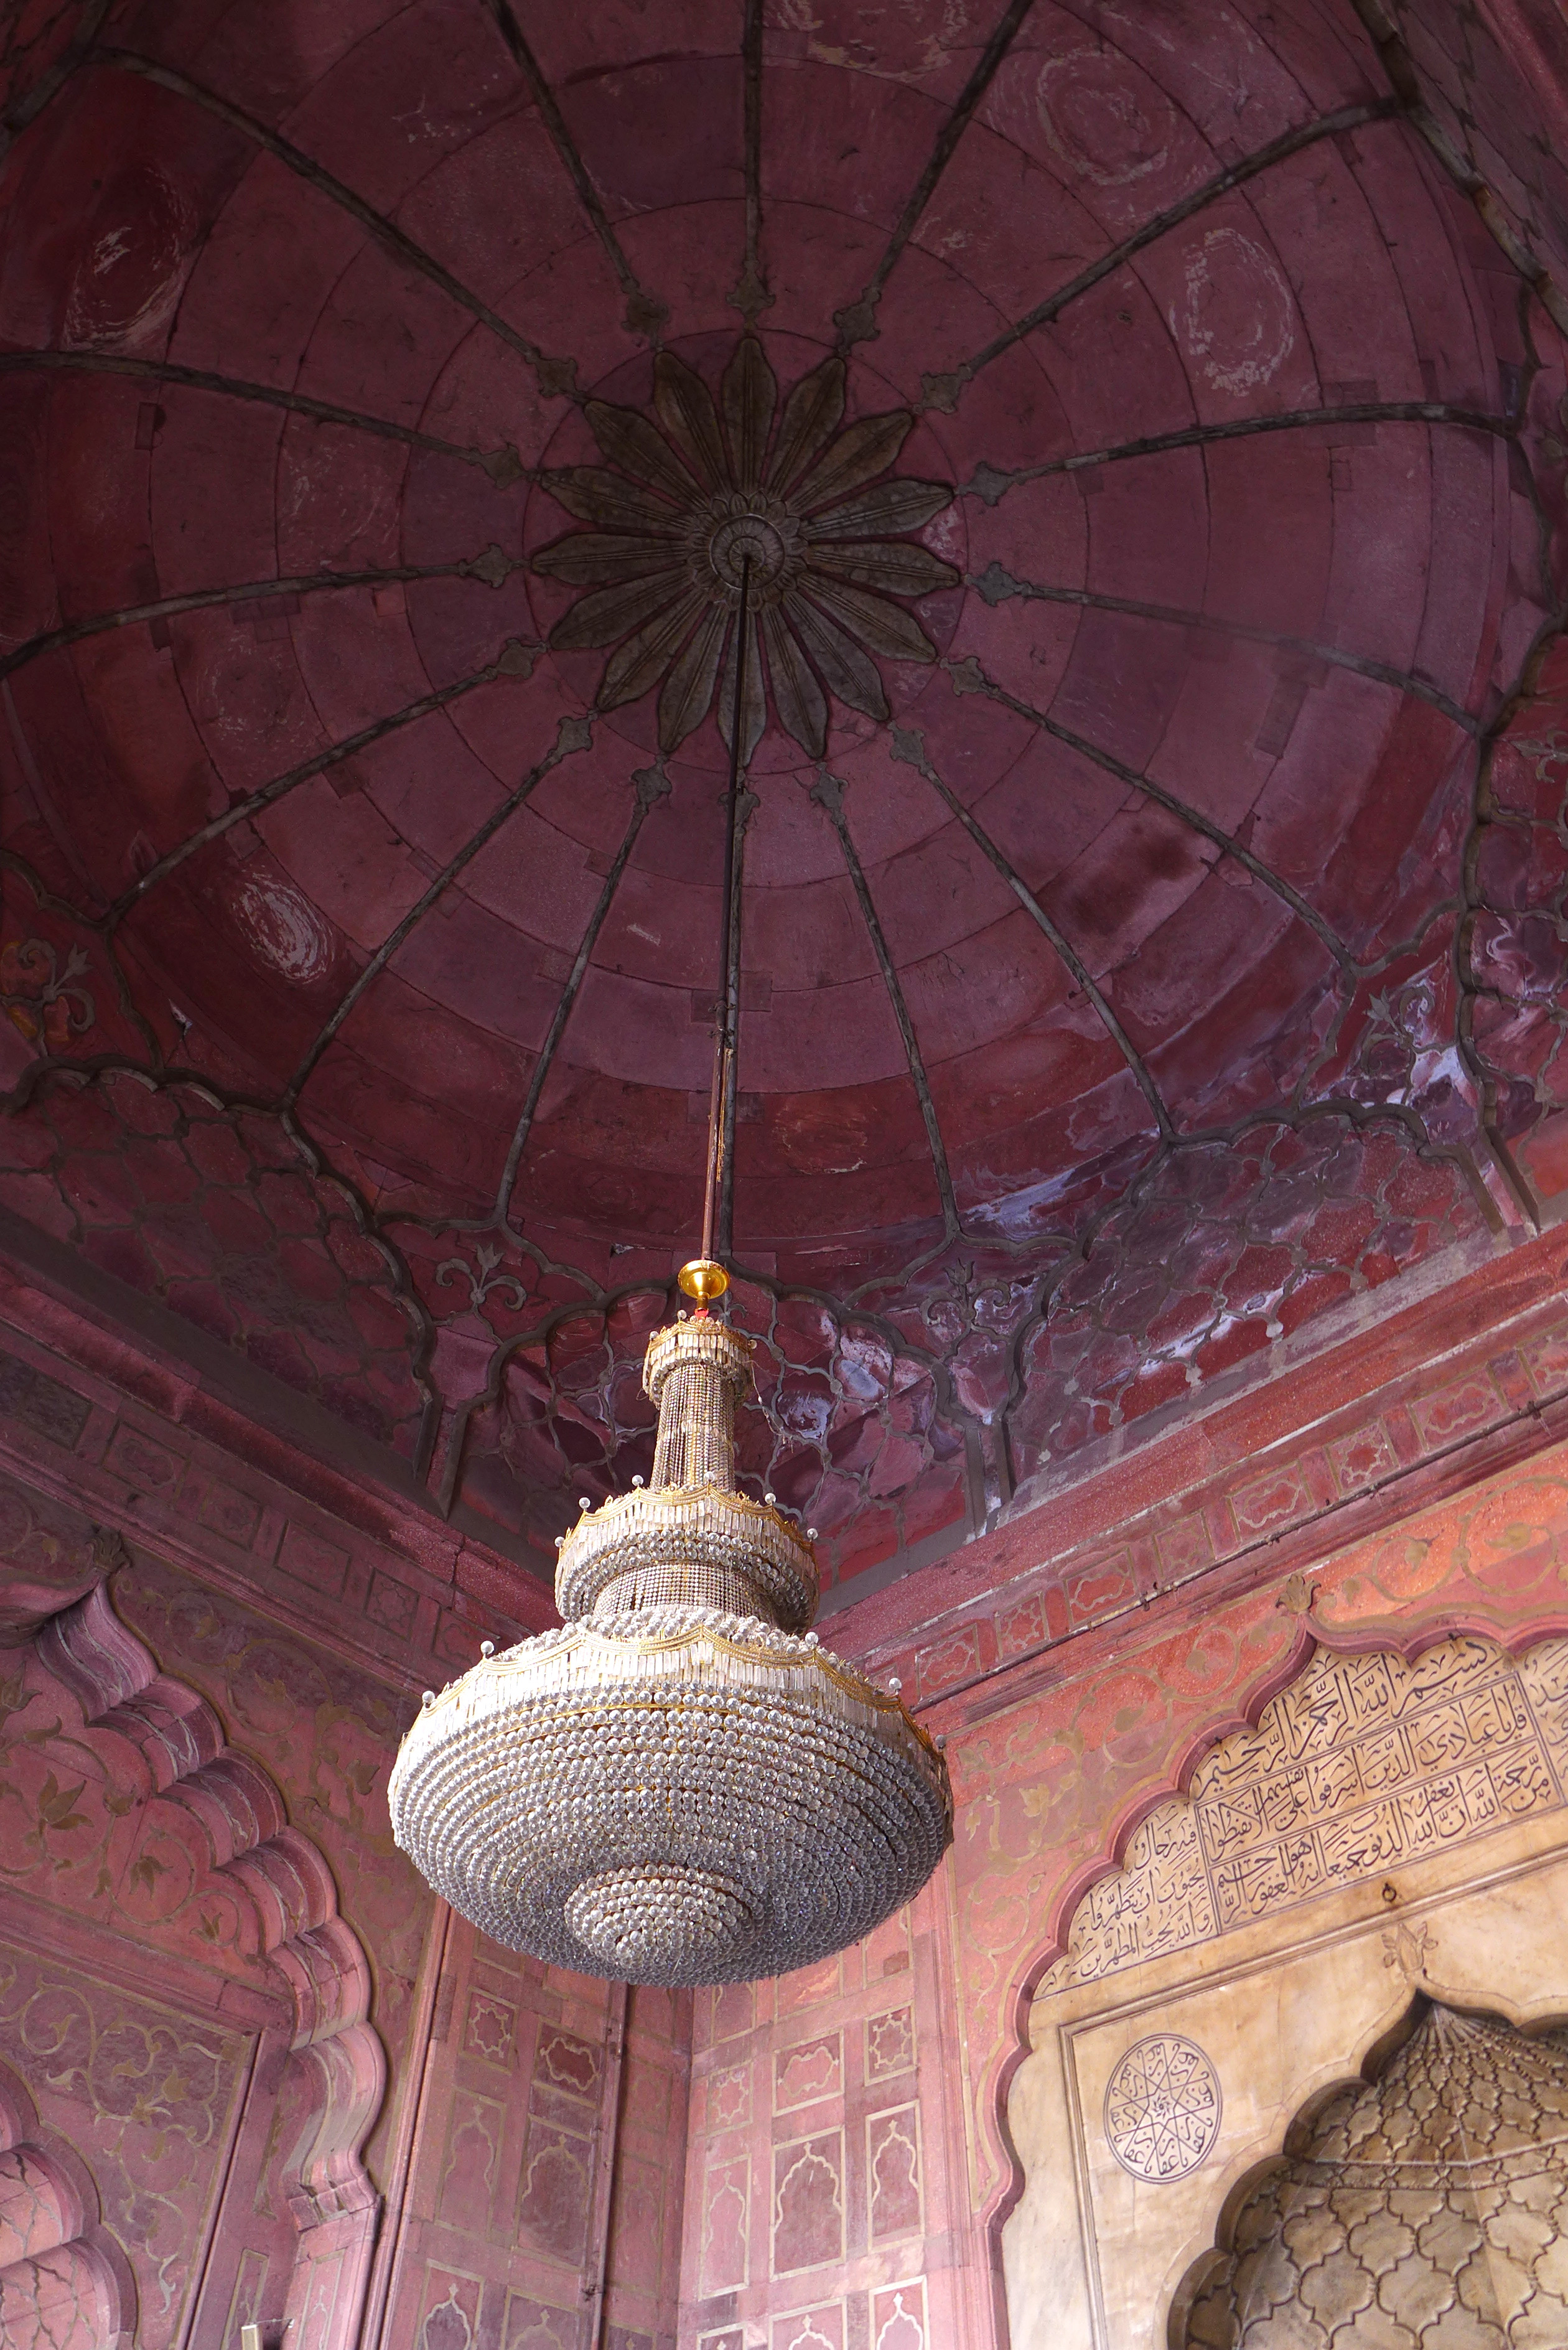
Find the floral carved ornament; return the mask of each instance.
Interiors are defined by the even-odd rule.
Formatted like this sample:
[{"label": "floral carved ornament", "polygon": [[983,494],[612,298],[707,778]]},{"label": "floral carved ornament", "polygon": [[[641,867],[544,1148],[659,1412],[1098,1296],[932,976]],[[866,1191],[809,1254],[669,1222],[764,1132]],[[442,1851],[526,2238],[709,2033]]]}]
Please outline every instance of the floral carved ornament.
[{"label": "floral carved ornament", "polygon": [[779,384],[758,339],[747,333],[724,368],[717,403],[700,375],[667,350],[654,363],[653,416],[596,400],[583,412],[607,463],[551,472],[541,478],[550,496],[591,528],[559,538],[533,557],[536,572],[585,590],[550,632],[556,650],[609,650],[596,700],[607,711],[658,690],[659,747],[671,753],[703,722],[718,692],[720,731],[732,741],[737,660],[731,648],[745,577],[749,624],[744,665],[742,755],[749,758],[766,724],[768,691],[779,724],[815,759],[826,754],[829,697],[879,722],[890,715],[878,660],[931,662],[937,649],[905,602],[957,584],[959,573],[911,536],[951,503],[950,484],[888,475],[915,421],[903,410],[846,423],[846,363],[832,357],[797,381],[779,407]]}]

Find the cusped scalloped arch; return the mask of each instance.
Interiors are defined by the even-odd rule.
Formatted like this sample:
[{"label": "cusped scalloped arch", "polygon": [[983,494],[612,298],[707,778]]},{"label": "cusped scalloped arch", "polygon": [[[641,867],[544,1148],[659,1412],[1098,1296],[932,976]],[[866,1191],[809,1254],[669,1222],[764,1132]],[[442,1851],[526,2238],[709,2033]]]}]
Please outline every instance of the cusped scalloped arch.
[{"label": "cusped scalloped arch", "polygon": [[58,1719],[27,1742],[30,1761],[44,1775],[36,1795],[42,1819],[66,1830],[99,1824],[96,1879],[77,1896],[67,1877],[58,1881],[87,1912],[121,1887],[116,1929],[285,1998],[296,2118],[281,2155],[278,2184],[299,2232],[286,2314],[296,2317],[324,2294],[323,2265],[333,2270],[325,2350],[352,2341],[369,2274],[379,2198],[361,2157],[386,2089],[386,2055],[369,2016],[372,1976],[363,1944],[338,1909],[336,1880],[318,1846],[289,1822],[284,1795],[266,1770],[230,1745],[214,1709],[189,1685],[160,1670],[154,1655],[116,1614],[105,1580],[41,1623],[32,1647],[43,1673],[26,1704],[46,1693]]}]

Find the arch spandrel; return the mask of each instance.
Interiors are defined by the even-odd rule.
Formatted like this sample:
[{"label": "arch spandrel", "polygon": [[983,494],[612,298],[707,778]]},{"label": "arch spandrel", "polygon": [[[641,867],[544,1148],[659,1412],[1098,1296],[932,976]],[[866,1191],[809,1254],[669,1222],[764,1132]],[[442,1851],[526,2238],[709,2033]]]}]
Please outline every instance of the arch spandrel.
[{"label": "arch spandrel", "polygon": [[1350,1658],[1319,1648],[1296,1680],[1263,1708],[1257,1728],[1226,1737],[1197,1765],[1186,1794],[1159,1803],[1132,1835],[1120,1867],[1091,1887],[1075,1911],[1067,1950],[1037,1985],[1036,1999],[1201,1943],[1347,1884],[1378,1877],[1522,1819],[1559,1811],[1568,1800],[1568,1638],[1540,1643],[1516,1663],[1493,1640],[1463,1634],[1410,1661],[1376,1650]]},{"label": "arch spandrel", "polygon": [[1030,2008],[1039,1983],[1063,1954],[1084,1895],[1121,1865],[1132,1836],[1156,1808],[1178,1796],[1217,1742],[1255,1724],[1321,1647],[1345,1656],[1376,1652],[1413,1659],[1461,1631],[1494,1640],[1512,1656],[1568,1632],[1568,1561],[1561,1528],[1568,1482],[1551,1459],[1489,1478],[1459,1503],[1434,1502],[1391,1530],[1354,1541],[1306,1575],[1251,1589],[1179,1628],[1156,1621],[1141,1636],[1125,1617],[1114,1650],[1096,1643],[1075,1674],[971,1721],[953,1718],[947,1749],[960,1817],[955,1856],[959,1988],[975,2085],[975,2202],[994,2241],[1023,2194],[1023,2174],[1008,2113],[1012,2084],[1028,2055]]}]

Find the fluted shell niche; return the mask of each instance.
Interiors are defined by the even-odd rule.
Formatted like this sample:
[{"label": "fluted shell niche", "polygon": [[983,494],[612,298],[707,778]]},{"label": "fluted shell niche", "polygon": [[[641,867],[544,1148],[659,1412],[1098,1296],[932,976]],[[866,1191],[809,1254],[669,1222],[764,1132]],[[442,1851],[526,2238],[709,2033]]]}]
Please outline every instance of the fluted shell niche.
[{"label": "fluted shell niche", "polygon": [[1424,2350],[1518,2350],[1568,2342],[1568,2037],[1561,2030],[1530,2037],[1501,2020],[1424,2003],[1414,2032],[1374,2082],[1344,2089],[1291,2146],[1287,2159],[1249,2195],[1226,2232],[1228,2241],[1173,2334],[1174,2350],[1299,2350],[1304,2339],[1324,2350],[1358,2350],[1372,2341]]}]

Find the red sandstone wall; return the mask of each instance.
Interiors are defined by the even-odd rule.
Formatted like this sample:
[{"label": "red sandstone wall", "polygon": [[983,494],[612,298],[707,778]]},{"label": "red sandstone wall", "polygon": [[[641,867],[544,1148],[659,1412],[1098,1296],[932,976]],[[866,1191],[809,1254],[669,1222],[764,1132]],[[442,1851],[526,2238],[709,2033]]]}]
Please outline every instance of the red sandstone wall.
[{"label": "red sandstone wall", "polygon": [[[1382,1646],[1408,1653],[1469,1627],[1518,1649],[1568,1626],[1568,1248],[1551,1236],[1456,1291],[1169,1437],[1116,1471],[1111,1465],[954,1558],[824,1623],[825,1637],[885,1674],[897,1669],[929,1725],[946,1735],[957,1804],[956,1846],[934,1885],[888,1934],[911,1958],[897,2002],[871,1944],[833,1967],[697,2002],[680,2350],[987,2350],[1007,2342],[996,2236],[1020,2187],[1004,2111],[1033,1984],[1062,1949],[1077,1898],[1117,1861],[1135,1826],[1219,1738],[1256,1716],[1320,1642],[1349,1651]],[[880,2199],[900,2220],[877,2224],[877,2116],[908,2112],[919,2140],[918,2188],[901,2151]],[[876,2077],[870,2033],[879,2015],[908,2004],[914,2060],[895,2083]],[[813,2101],[796,2109],[792,2085],[811,2066]]]},{"label": "red sandstone wall", "polygon": [[958,1816],[956,1847],[937,1880],[905,1916],[843,1960],[770,1984],[698,1997],[680,2350],[987,2350],[1008,2340],[996,2280],[996,2232],[1021,2184],[1005,2127],[1006,2087],[1023,2049],[1029,1991],[1063,1947],[1077,1898],[1118,1860],[1135,1826],[1220,1736],[1248,1721],[1304,1665],[1314,1640],[1346,1652],[1384,1648],[1409,1655],[1465,1627],[1492,1635],[1515,1652],[1568,1627],[1568,1442],[1319,1558],[1310,1580],[1282,1572],[1208,1605],[1158,1608],[1072,1639],[1049,1677],[1026,1665],[1002,1666],[927,1718],[947,1723]]},{"label": "red sandstone wall", "polygon": [[964,2272],[965,2232],[952,2224],[967,2207],[962,2102],[949,1974],[946,1872],[909,1909],[841,1957],[775,1981],[698,1993],[687,2179],[680,2350],[923,2350],[929,2343],[960,2346],[990,2338],[975,2323],[975,2274]]},{"label": "red sandstone wall", "polygon": [[314,1642],[146,1549],[103,1537],[71,1506],[0,1475],[0,2061],[35,2108],[37,2128],[87,2170],[96,2213],[130,2257],[123,2329],[84,2302],[61,2314],[22,2294],[0,2239],[7,2345],[103,2350],[118,2330],[151,2350],[232,2350],[245,2319],[310,2350],[385,2343],[389,2350],[652,2350],[674,2338],[691,2005],[547,1973],[483,1942],[436,1902],[391,1843],[386,1779],[416,1693],[345,1657],[340,1632]]},{"label": "red sandstone wall", "polygon": [[393,2350],[570,2350],[603,2340],[610,2350],[651,2350],[670,2338],[679,2271],[681,2137],[689,2057],[690,2002],[565,1976],[501,1950],[453,1918],[434,1955],[418,2119],[404,2181],[389,2214],[388,2316],[375,2338]]},{"label": "red sandstone wall", "polygon": [[[16,1331],[0,1331],[0,1618],[11,1645],[0,1656],[0,2060],[33,2097],[38,2130],[87,2165],[104,2224],[127,2247],[141,2342],[226,2346],[244,2315],[322,2350],[966,2350],[1004,2343],[993,2233],[1017,2187],[1004,2111],[1029,1987],[1063,1943],[1075,1900],[1211,1742],[1257,1712],[1318,1641],[1409,1650],[1469,1625],[1518,1647],[1568,1626],[1568,1247],[1551,1236],[1172,1434],[941,1565],[826,1622],[828,1640],[902,1673],[948,1744],[959,1807],[956,1849],[927,1894],[865,1946],[805,1975],[683,2002],[541,1973],[483,1943],[431,1902],[389,1842],[385,1776],[421,1680],[444,1671],[417,1639],[400,1662],[358,1600],[400,1558],[314,1505],[310,1539],[344,1561],[335,1587],[305,1586],[234,1540],[301,1506],[275,1484],[237,1521],[255,1474]],[[153,1506],[134,1499],[132,1451],[167,1487]]]}]

